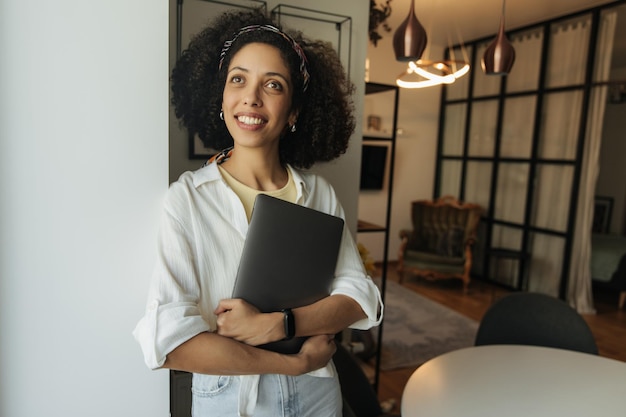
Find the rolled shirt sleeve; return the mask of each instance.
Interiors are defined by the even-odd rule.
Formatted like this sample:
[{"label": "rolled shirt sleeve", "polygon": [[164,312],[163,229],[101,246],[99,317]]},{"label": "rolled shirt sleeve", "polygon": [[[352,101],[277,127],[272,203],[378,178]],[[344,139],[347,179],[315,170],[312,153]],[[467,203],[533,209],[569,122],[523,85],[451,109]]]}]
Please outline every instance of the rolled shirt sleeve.
[{"label": "rolled shirt sleeve", "polygon": [[210,330],[210,326],[201,318],[196,303],[171,303],[162,306],[156,299],[149,302],[145,314],[138,323],[133,333],[142,350],[146,365],[151,369],[157,369],[163,367],[167,354],[186,341],[198,334]]},{"label": "rolled shirt sleeve", "polygon": [[349,297],[355,300],[361,307],[367,317],[352,324],[350,328],[365,330],[380,324],[382,320],[384,307],[379,289],[370,277],[366,273],[354,240],[348,230],[344,230],[336,271],[336,276],[331,289],[331,295],[341,294]]}]

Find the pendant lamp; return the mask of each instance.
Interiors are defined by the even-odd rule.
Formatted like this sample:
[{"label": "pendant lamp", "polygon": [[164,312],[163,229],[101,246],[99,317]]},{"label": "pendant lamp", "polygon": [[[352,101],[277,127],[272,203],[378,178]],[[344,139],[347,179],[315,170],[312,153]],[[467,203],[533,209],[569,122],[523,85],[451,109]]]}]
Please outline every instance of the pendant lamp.
[{"label": "pendant lamp", "polygon": [[419,60],[427,44],[427,35],[425,30],[415,15],[414,8],[414,0],[411,0],[411,3],[408,16],[398,28],[394,34],[393,40],[393,44],[396,60],[404,62],[411,61],[415,61]]},{"label": "pendant lamp", "polygon": [[505,24],[505,0],[503,0],[501,17],[499,31],[495,39],[487,48],[481,61],[481,66],[486,75],[499,75],[504,76],[509,74],[515,60],[515,51],[513,47],[506,36],[504,28]]}]

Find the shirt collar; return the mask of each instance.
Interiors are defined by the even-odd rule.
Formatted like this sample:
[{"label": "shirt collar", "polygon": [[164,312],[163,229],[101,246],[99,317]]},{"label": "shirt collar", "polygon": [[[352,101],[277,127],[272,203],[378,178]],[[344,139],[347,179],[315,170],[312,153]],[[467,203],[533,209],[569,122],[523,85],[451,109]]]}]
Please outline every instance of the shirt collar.
[{"label": "shirt collar", "polygon": [[300,204],[302,205],[308,196],[310,192],[304,179],[300,171],[295,169],[289,165],[286,166],[291,172],[296,188],[296,203]]},{"label": "shirt collar", "polygon": [[[222,178],[216,163],[213,162],[197,170],[193,174],[193,185],[197,188],[206,183],[216,181],[222,181]],[[304,179],[300,171],[287,164],[287,168],[290,170],[295,183],[297,195],[296,196],[296,202],[299,204],[306,200],[310,192]]]},{"label": "shirt collar", "polygon": [[214,181],[221,180],[221,174],[220,174],[216,163],[211,163],[193,172],[193,183],[194,187],[198,188],[205,183]]}]

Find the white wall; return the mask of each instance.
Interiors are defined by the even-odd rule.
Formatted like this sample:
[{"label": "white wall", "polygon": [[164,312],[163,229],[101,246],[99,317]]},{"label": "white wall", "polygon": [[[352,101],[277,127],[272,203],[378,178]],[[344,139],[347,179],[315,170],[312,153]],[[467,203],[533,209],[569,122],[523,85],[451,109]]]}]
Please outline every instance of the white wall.
[{"label": "white wall", "polygon": [[[316,0],[314,5],[310,0],[292,0],[288,1],[270,0],[266,4],[269,12],[280,4],[322,11],[342,16],[352,16],[352,46],[349,59],[350,77],[357,87],[355,98],[357,121],[357,129],[351,140],[348,152],[336,160],[329,163],[316,165],[312,169],[326,178],[332,183],[346,212],[346,223],[354,233],[356,229],[361,148],[361,122],[364,85],[365,63],[367,51],[367,41],[369,10],[369,4],[361,0]],[[170,113],[170,181],[176,180],[183,171],[197,169],[204,161],[188,158],[189,151],[185,131],[180,128],[171,110]],[[333,24],[308,23],[306,19],[286,19],[282,21],[286,27],[301,30],[305,35],[330,41],[337,38]],[[175,0],[169,0],[171,13],[170,26],[170,63],[175,64]],[[328,38],[310,33],[308,24],[316,30],[326,26],[330,32]],[[293,14],[313,16],[304,12],[288,9]],[[344,66],[348,67],[348,55],[342,52],[340,57],[345,58]],[[350,37],[345,30],[342,34],[343,43]],[[225,6],[215,6],[205,7],[210,10],[224,8]],[[297,27],[290,26],[291,22],[297,22]],[[188,5],[198,0],[189,0]],[[348,28],[347,22],[342,28]],[[183,39],[183,45],[189,40]],[[343,52],[347,50],[344,45]]]},{"label": "white wall", "polygon": [[[388,256],[390,260],[396,260],[400,244],[399,233],[401,229],[412,228],[410,209],[411,200],[432,199],[435,168],[441,87],[430,87],[421,89],[399,89],[398,127],[403,133],[397,135],[391,219]],[[396,62],[392,46],[393,30],[391,33],[381,32],[383,36],[376,47],[368,43],[368,56],[370,63],[369,76],[370,82],[395,85],[397,76],[405,71],[406,63]],[[386,189],[379,192],[361,192],[359,199],[359,213],[368,219],[383,215],[382,220],[376,223],[384,222],[384,210],[379,210],[386,205]],[[383,259],[384,241],[381,235],[376,233],[360,233],[357,240],[364,244],[370,252],[374,260],[379,261]],[[436,44],[434,39],[424,57],[443,57],[443,47]],[[406,17],[406,10],[393,11]]]},{"label": "white wall", "polygon": [[161,200],[167,187],[167,2],[146,0],[70,1],[27,0],[0,3],[0,48],[2,59],[0,81],[0,274],[0,416],[7,417],[59,416],[168,416],[168,373],[151,371],[146,368],[130,332],[142,314],[153,260],[155,235]]}]

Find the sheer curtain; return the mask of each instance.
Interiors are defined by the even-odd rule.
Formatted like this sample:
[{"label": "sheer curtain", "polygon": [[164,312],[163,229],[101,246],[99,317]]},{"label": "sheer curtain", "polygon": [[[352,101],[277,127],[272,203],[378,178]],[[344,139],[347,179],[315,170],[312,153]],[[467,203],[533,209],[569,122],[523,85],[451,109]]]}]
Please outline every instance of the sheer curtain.
[{"label": "sheer curtain", "polygon": [[[544,104],[540,122],[540,138],[538,156],[544,160],[558,160],[575,161],[580,117],[588,117],[584,156],[578,200],[578,207],[568,282],[567,302],[579,311],[585,313],[593,312],[590,271],[591,229],[595,185],[598,173],[598,162],[602,124],[607,92],[605,87],[595,89],[589,107],[589,115],[582,114],[583,89],[578,89],[548,93],[544,98]],[[545,85],[549,88],[584,85],[585,71],[588,58],[588,46],[591,28],[591,14],[552,24]],[[567,217],[574,171],[573,166],[548,163],[538,164],[531,219],[533,226],[565,232],[567,228]],[[564,238],[534,232],[531,237],[531,261],[529,267],[529,290],[558,295],[564,252]],[[516,138],[514,147],[507,148],[507,143],[503,143],[502,153],[506,156],[526,157],[524,134],[532,125],[532,120],[524,119],[524,112],[515,111],[514,100],[509,99],[505,108],[505,137],[509,135]],[[596,58],[596,78],[605,79],[608,75],[616,21],[616,13],[606,13],[603,18]],[[519,74],[511,73],[507,89],[512,92],[536,88],[535,78],[537,59],[517,59],[513,70]],[[530,58],[540,50],[541,36],[530,33],[512,40],[518,55]],[[508,186],[498,192],[499,200],[520,202],[519,193],[514,193],[514,187]],[[514,206],[501,204],[496,208],[500,216],[506,219],[514,215]],[[523,107],[531,107],[528,102]],[[523,78],[519,73],[526,74]]]},{"label": "sheer curtain", "polygon": [[[591,235],[595,190],[599,169],[599,156],[602,137],[602,129],[608,88],[604,86],[594,87],[589,106],[589,110],[580,186],[578,198],[578,207],[570,268],[570,273],[567,298],[569,303],[582,314],[595,312],[592,299],[590,264],[591,254]],[[618,14],[614,11],[603,14],[600,24],[596,56],[595,81],[605,80],[609,77],[615,30]]]},{"label": "sheer curtain", "polygon": [[[548,93],[544,97],[540,126],[538,157],[546,161],[553,159],[571,161],[572,165],[543,162],[537,166],[531,217],[532,226],[566,233],[576,148],[583,95],[581,89]],[[588,44],[591,26],[591,15],[585,15],[553,24],[550,29],[550,39],[545,86],[549,88],[584,85],[587,59],[587,47],[579,47]],[[563,263],[565,238],[534,231],[529,238],[531,255],[528,274],[528,290],[558,296]],[[533,118],[534,112],[524,111],[536,107],[535,96],[525,96],[506,99],[501,151],[503,157],[530,158]],[[541,29],[514,37],[512,41],[517,55],[526,59],[517,59],[507,82],[507,91],[512,92],[534,90],[538,88],[540,54],[543,40]],[[523,198],[528,185],[526,181],[519,182],[528,175],[529,164],[525,163],[502,164],[499,179],[496,206],[496,217],[515,222],[524,222],[518,211],[524,206]]]},{"label": "sheer curtain", "polygon": [[[547,60],[545,87],[552,88],[584,84],[591,24],[591,15],[585,15],[552,24],[550,30],[550,47]],[[565,150],[575,149],[578,138],[578,127],[582,111],[582,90],[572,90],[572,92],[552,92],[545,95],[542,116],[538,154],[541,158],[571,161],[575,161],[576,155]],[[574,166],[542,163],[537,166],[536,186],[534,190],[532,220],[534,226],[565,232],[567,228]],[[565,253],[565,238],[537,232],[531,235],[531,258],[529,274],[529,290],[558,296]]]}]

